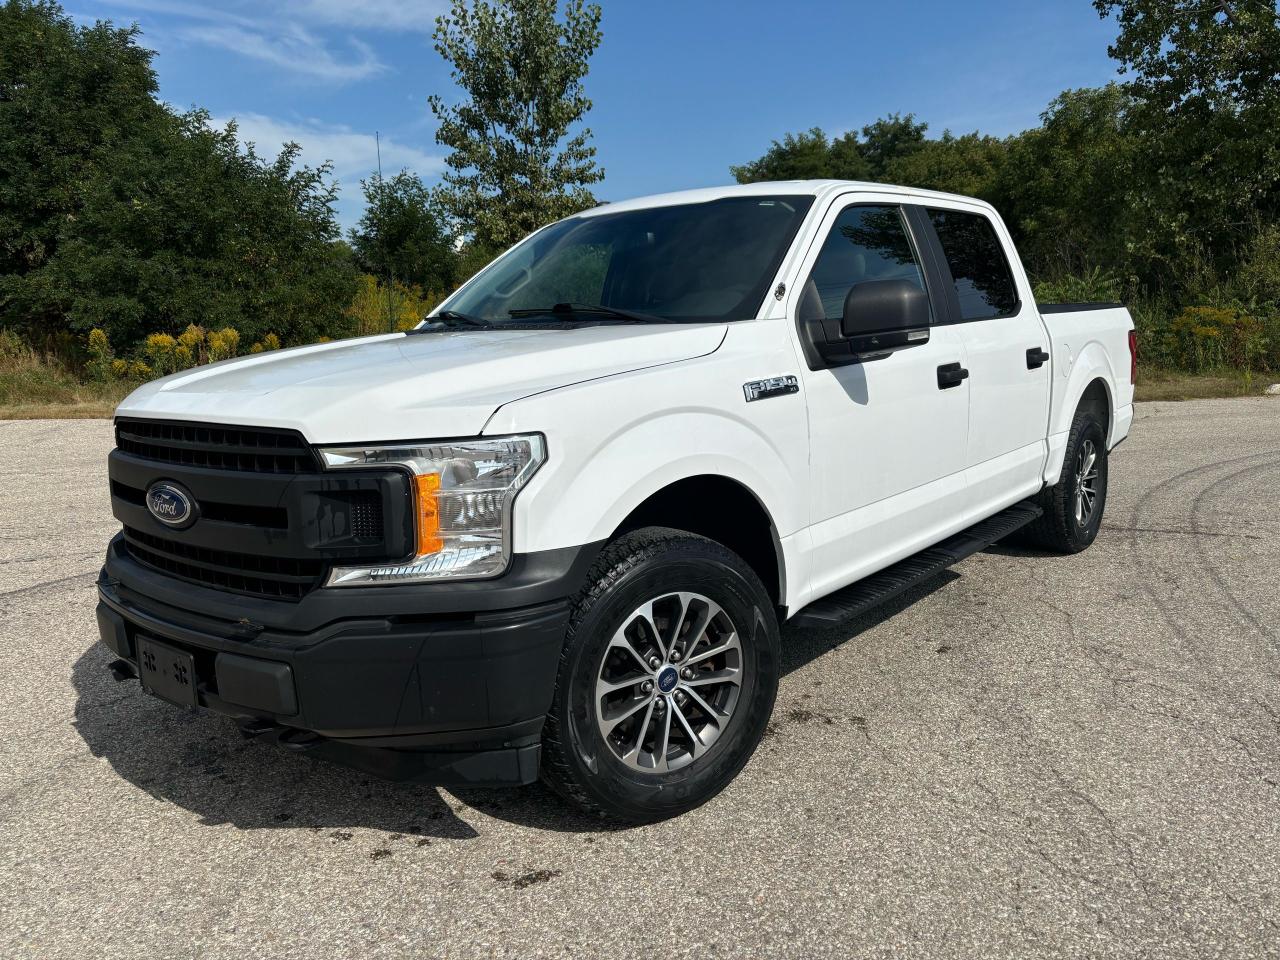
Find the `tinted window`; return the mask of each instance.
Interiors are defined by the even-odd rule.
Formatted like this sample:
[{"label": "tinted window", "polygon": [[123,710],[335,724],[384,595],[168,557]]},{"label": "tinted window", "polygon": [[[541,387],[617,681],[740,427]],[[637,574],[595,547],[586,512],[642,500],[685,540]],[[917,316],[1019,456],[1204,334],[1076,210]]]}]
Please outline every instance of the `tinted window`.
[{"label": "tinted window", "polygon": [[1001,244],[989,219],[982,215],[951,210],[930,209],[929,215],[940,241],[954,280],[962,320],[980,320],[1013,313],[1018,303],[1016,288]]},{"label": "tinted window", "polygon": [[510,312],[545,309],[559,303],[597,304],[682,321],[715,321],[755,317],[770,284],[814,198],[805,196],[751,196],[570,218],[554,224],[531,237],[445,304],[446,308],[496,321],[520,323]]},{"label": "tinted window", "polygon": [[841,317],[847,293],[859,283],[902,278],[925,290],[925,282],[899,209],[895,207],[853,206],[842,211],[827,237],[801,296],[799,314],[801,320],[836,319]]}]

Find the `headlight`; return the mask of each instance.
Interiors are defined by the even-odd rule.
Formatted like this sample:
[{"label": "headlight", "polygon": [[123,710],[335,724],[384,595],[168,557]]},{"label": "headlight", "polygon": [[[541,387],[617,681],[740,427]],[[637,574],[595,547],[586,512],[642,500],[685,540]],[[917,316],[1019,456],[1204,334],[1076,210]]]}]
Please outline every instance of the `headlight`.
[{"label": "headlight", "polygon": [[398,466],[411,473],[417,555],[407,561],[370,567],[335,567],[326,586],[350,586],[493,577],[505,571],[510,558],[511,507],[516,494],[546,459],[544,440],[539,434],[487,439],[363,447],[323,448],[319,451],[328,469]]}]

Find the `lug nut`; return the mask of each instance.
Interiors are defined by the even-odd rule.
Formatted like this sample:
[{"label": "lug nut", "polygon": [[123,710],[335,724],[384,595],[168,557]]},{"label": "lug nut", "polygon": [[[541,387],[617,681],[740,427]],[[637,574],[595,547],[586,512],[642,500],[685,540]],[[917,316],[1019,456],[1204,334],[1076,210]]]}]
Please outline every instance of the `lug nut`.
[{"label": "lug nut", "polygon": [[678,650],[673,650],[670,655],[670,659],[672,663],[678,663],[681,658],[681,652]]},{"label": "lug nut", "polygon": [[641,688],[643,693],[648,694],[652,693],[655,684],[651,680],[647,680],[642,683]]},{"label": "lug nut", "polygon": [[692,680],[695,675],[693,668],[687,666],[682,672],[683,679],[688,680]]},{"label": "lug nut", "polygon": [[675,697],[675,701],[678,705],[682,705],[686,702],[687,698],[684,692],[682,691],[676,693]]},{"label": "lug nut", "polygon": [[659,698],[656,702],[655,708],[658,713],[661,713],[665,711],[666,707],[665,699]]},{"label": "lug nut", "polygon": [[652,669],[658,669],[661,665],[661,660],[656,656],[654,656],[649,659],[649,664]]}]

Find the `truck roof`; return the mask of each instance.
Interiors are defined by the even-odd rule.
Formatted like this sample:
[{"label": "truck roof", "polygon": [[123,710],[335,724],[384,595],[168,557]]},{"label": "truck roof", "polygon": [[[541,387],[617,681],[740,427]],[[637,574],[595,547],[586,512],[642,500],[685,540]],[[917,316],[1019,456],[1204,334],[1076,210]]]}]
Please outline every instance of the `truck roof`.
[{"label": "truck roof", "polygon": [[672,205],[707,202],[732,197],[772,195],[811,195],[819,198],[853,188],[881,193],[964,201],[990,208],[989,204],[971,197],[903,186],[860,181],[825,180],[808,180],[769,181],[702,188],[645,196],[614,202],[607,202],[576,215],[585,216]]}]

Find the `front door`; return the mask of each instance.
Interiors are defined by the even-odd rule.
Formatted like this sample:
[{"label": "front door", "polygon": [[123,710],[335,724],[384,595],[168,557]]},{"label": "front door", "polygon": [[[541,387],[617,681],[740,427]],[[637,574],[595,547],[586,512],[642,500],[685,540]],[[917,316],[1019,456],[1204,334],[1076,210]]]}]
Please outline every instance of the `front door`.
[{"label": "front door", "polygon": [[[964,347],[953,326],[939,325],[936,309],[929,343],[898,351],[882,359],[805,371],[811,457],[812,594],[817,597],[883,567],[951,533],[963,519],[965,496],[964,470],[969,412],[969,389],[966,380],[944,388],[939,385],[938,367],[965,362]],[[793,314],[800,323],[841,316],[845,297],[854,285],[869,281],[903,278],[928,290],[918,244],[896,202],[834,203],[800,273],[807,278],[795,295]]]}]

